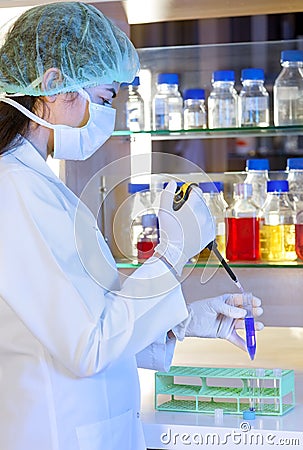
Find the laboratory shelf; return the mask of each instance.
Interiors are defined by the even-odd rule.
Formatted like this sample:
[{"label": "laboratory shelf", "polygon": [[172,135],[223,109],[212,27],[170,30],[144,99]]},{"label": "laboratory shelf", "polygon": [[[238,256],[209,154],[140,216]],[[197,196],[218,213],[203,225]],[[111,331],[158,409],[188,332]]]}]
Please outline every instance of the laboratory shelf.
[{"label": "laboratory shelf", "polygon": [[[285,261],[277,262],[255,261],[256,262],[246,261],[230,262],[228,263],[230,267],[243,268],[288,268],[299,269],[303,268],[303,261],[299,261],[283,262]],[[126,260],[122,260],[118,259],[117,262],[117,267],[121,269],[135,269],[140,267],[141,263],[130,262]],[[212,268],[216,268],[221,265],[216,262],[196,262],[198,263],[187,264],[186,267],[190,269],[191,268],[203,268],[207,267]]]},{"label": "laboratory shelf", "polygon": [[[214,413],[216,409],[221,408],[225,414],[240,414],[249,409],[250,401],[254,402],[256,406],[256,415],[283,415],[295,406],[294,370],[282,370],[278,376],[273,370],[264,370],[264,376],[257,376],[254,369],[248,368],[216,368],[202,367],[172,366],[168,372],[155,372],[155,408],[160,411],[182,411],[208,413]],[[224,399],[231,399],[226,403]],[[180,384],[181,379],[186,380]],[[168,397],[167,401],[162,400]]]},{"label": "laboratory shelf", "polygon": [[199,139],[222,138],[236,138],[241,136],[256,137],[269,137],[285,135],[303,135],[303,126],[280,126],[278,127],[270,126],[268,127],[253,127],[221,128],[213,129],[203,128],[192,130],[179,130],[175,131],[163,130],[148,130],[136,132],[132,132],[128,130],[116,130],[113,132],[113,136],[131,136],[135,137],[138,135],[146,135],[153,141],[173,140],[180,139]]}]

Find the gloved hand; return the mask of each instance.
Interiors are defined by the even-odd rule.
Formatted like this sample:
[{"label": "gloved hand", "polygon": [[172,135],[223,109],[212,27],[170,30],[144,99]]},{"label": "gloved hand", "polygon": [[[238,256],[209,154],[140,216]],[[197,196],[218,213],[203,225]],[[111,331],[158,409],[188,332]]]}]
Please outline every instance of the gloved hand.
[{"label": "gloved hand", "polygon": [[211,242],[215,239],[215,226],[213,218],[201,195],[201,190],[194,185],[187,200],[178,211],[173,211],[173,201],[177,185],[175,181],[171,181],[163,191],[161,195],[159,212],[158,216],[159,222],[159,243],[154,250],[158,255],[163,256],[176,271],[178,275],[181,275],[184,266],[189,259],[195,256]]},{"label": "gloved hand", "polygon": [[[183,340],[185,336],[190,337],[221,338],[225,339],[237,346],[246,351],[246,344],[244,339],[240,337],[236,330],[245,328],[244,319],[246,315],[246,311],[243,307],[243,298],[242,294],[225,294],[218,297],[195,301],[187,306],[189,313],[188,317],[181,323],[172,329],[178,340]],[[263,312],[260,299],[253,296],[252,303],[252,313],[254,317],[260,316]],[[264,328],[263,323],[255,321],[255,329],[258,331]]]}]

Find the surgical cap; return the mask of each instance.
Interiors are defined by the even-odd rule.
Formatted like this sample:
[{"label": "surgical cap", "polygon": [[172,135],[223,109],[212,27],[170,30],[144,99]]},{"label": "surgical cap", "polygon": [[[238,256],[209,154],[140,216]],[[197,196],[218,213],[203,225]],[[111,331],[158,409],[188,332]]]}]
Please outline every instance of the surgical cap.
[{"label": "surgical cap", "polygon": [[[90,87],[115,82],[132,82],[139,69],[139,62],[137,53],[133,45],[125,34],[97,9],[93,6],[79,2],[63,2],[61,3],[52,3],[35,7],[28,10],[19,17],[7,34],[3,45],[0,50],[0,91],[9,94],[20,94],[36,96],[78,91],[79,88]],[[47,89],[42,89],[41,83],[44,73],[51,68],[56,68],[61,70],[62,79]]]}]

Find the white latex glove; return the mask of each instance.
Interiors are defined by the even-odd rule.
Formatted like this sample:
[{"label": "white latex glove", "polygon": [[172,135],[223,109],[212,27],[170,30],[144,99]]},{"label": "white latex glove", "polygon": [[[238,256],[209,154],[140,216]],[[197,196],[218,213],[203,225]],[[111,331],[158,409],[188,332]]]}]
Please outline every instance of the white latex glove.
[{"label": "white latex glove", "polygon": [[212,241],[215,239],[215,226],[213,218],[203,198],[200,188],[193,186],[191,191],[187,200],[179,210],[173,211],[173,201],[177,185],[175,181],[171,181],[163,191],[161,195],[159,212],[158,216],[159,222],[159,243],[155,249],[159,256],[163,256],[176,271],[178,275],[181,275],[184,266],[190,258],[194,257]]},{"label": "white latex glove", "polygon": [[[200,300],[187,305],[189,313],[187,319],[178,325],[172,330],[178,340],[182,340],[186,337],[221,338],[229,341],[235,345],[246,351],[246,344],[244,339],[240,337],[236,330],[245,328],[244,319],[246,315],[246,311],[243,307],[243,298],[242,294],[225,294],[218,297]],[[252,313],[254,317],[260,316],[263,312],[260,299],[253,296],[252,305]],[[255,329],[258,331],[264,328],[263,323],[255,321]]]}]

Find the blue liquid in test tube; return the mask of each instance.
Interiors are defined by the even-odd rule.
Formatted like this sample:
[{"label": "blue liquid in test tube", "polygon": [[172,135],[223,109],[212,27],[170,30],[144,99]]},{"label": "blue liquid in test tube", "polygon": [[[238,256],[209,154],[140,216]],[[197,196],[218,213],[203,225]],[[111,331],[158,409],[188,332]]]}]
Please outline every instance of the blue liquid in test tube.
[{"label": "blue liquid in test tube", "polygon": [[247,313],[244,320],[245,321],[246,341],[247,350],[251,360],[254,360],[255,355],[256,351],[256,346],[255,327],[254,318],[252,312],[252,293],[244,292],[243,295],[243,307],[246,309]]}]

